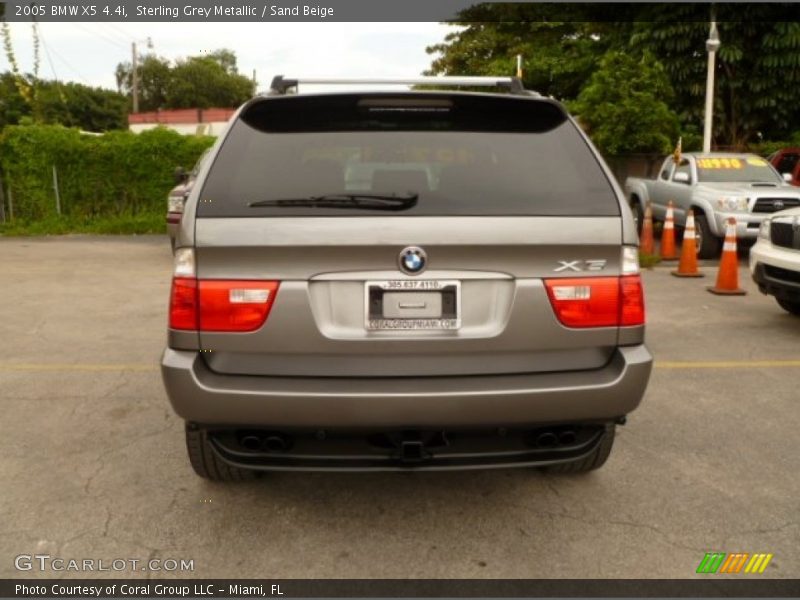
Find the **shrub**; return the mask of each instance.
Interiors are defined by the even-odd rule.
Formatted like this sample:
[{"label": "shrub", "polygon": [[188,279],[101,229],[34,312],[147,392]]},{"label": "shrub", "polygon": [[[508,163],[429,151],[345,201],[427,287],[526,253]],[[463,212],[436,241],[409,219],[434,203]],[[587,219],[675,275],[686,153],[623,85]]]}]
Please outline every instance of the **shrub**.
[{"label": "shrub", "polygon": [[176,166],[191,167],[203,151],[213,143],[213,138],[202,136],[184,136],[162,127],[136,134],[126,131],[117,131],[98,136],[81,134],[78,130],[52,125],[7,126],[0,137],[0,171],[6,187],[13,195],[15,217],[28,221],[47,219],[57,213],[53,185],[53,166],[57,171],[62,215],[82,219],[98,217],[164,213],[166,193],[174,186],[173,173]]},{"label": "shrub", "polygon": [[579,120],[601,152],[611,156],[633,153],[669,153],[678,139],[679,129],[678,115],[669,107],[674,95],[668,78],[662,65],[646,52],[639,59],[620,52],[610,51],[603,57],[597,69],[579,95],[576,101],[569,103],[570,109],[577,113]]}]

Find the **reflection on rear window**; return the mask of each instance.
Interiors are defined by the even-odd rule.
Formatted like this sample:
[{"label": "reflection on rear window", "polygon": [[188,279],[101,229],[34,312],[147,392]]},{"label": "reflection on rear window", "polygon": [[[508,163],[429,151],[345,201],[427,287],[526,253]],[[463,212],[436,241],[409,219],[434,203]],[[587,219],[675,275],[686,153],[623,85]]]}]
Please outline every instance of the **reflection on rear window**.
[{"label": "reflection on rear window", "polygon": [[204,185],[198,210],[199,217],[242,217],[316,215],[352,216],[377,214],[367,208],[341,208],[297,206],[248,206],[254,202],[295,199],[344,194],[419,194],[415,206],[392,215],[619,215],[619,207],[610,183],[578,131],[557,106],[545,101],[481,96],[405,96],[403,104],[389,97],[375,103],[375,96],[339,95],[267,99],[251,108],[231,129]]}]

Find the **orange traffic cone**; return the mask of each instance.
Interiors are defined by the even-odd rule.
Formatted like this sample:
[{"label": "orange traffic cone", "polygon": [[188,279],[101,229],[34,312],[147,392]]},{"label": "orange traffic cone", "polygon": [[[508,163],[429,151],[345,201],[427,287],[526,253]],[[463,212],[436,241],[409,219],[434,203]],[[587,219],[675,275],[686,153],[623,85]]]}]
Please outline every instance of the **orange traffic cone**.
[{"label": "orange traffic cone", "polygon": [[660,255],[662,260],[677,260],[675,241],[674,219],[673,204],[669,200],[667,209],[665,221],[662,233],[661,240]]},{"label": "orange traffic cone", "polygon": [[671,271],[671,274],[677,277],[702,277],[706,276],[698,271],[697,253],[694,216],[691,209],[687,212],[687,216],[681,250],[680,262],[677,270]]},{"label": "orange traffic cone", "polygon": [[652,255],[654,254],[654,245],[653,228],[652,209],[649,201],[646,205],[644,215],[642,226],[640,244],[640,250],[643,254]]},{"label": "orange traffic cone", "polygon": [[738,265],[736,235],[736,222],[734,218],[730,218],[727,223],[726,232],[717,280],[715,286],[707,288],[709,292],[721,295],[745,295],[746,291],[739,288],[738,279]]}]

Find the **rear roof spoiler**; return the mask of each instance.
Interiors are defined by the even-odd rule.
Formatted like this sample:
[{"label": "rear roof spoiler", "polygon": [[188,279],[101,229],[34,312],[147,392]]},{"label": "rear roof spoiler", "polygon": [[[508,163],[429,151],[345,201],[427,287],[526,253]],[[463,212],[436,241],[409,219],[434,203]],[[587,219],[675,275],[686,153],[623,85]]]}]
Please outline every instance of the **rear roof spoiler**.
[{"label": "rear roof spoiler", "polygon": [[273,95],[283,95],[293,88],[298,88],[300,84],[347,85],[385,85],[389,84],[445,86],[460,87],[494,87],[508,90],[512,94],[534,96],[540,96],[536,92],[525,89],[521,80],[516,77],[460,76],[424,76],[395,78],[391,77],[367,78],[289,78],[282,75],[278,75],[273,78],[268,94]]}]

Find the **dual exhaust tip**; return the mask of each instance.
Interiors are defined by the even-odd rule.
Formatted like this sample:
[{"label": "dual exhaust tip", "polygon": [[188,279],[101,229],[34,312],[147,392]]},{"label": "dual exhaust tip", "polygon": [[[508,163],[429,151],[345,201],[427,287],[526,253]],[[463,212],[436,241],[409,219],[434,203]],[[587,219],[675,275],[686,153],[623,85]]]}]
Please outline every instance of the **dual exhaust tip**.
[{"label": "dual exhaust tip", "polygon": [[239,435],[238,440],[239,444],[248,451],[255,452],[267,451],[268,452],[282,452],[291,448],[291,440],[286,436],[280,433],[260,432],[247,432]]},{"label": "dual exhaust tip", "polygon": [[541,448],[555,448],[559,446],[570,446],[575,444],[577,440],[577,435],[575,431],[571,429],[564,429],[560,430],[547,430],[536,433],[533,439],[536,447]]}]

